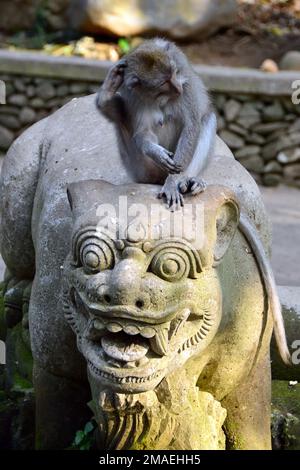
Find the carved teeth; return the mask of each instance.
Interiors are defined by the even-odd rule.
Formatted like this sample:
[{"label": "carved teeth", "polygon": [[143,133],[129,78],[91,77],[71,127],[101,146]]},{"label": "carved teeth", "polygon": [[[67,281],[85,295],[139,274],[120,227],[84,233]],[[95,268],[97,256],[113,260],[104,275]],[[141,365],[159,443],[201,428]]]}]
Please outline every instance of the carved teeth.
[{"label": "carved teeth", "polygon": [[134,325],[128,325],[124,326],[124,332],[128,334],[129,335],[136,335],[140,333],[140,331],[138,327]]},{"label": "carved teeth", "polygon": [[113,333],[116,333],[122,330],[122,326],[120,324],[116,323],[108,323],[106,326],[107,330]]},{"label": "carved teeth", "polygon": [[150,339],[150,344],[153,351],[158,354],[162,356],[167,354],[168,350],[169,343],[168,340],[168,328],[162,328],[160,329],[159,329],[154,337]]},{"label": "carved teeth", "polygon": [[96,319],[95,321],[94,319],[93,327],[98,330],[102,330],[104,329],[104,325],[102,321],[100,319]]},{"label": "carved teeth", "polygon": [[143,328],[140,332],[141,336],[145,337],[146,338],[151,338],[155,336],[156,332],[154,328],[148,327]]}]

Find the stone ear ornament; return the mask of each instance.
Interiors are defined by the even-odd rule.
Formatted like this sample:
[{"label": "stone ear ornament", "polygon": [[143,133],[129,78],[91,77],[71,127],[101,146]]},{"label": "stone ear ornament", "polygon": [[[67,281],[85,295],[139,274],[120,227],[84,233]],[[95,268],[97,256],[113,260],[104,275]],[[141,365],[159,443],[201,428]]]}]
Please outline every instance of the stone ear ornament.
[{"label": "stone ear ornament", "polygon": [[216,241],[214,251],[214,266],[218,265],[227,251],[230,245],[236,231],[239,223],[239,219],[240,215],[238,206],[234,200],[228,200],[219,208],[217,212],[216,225]]}]

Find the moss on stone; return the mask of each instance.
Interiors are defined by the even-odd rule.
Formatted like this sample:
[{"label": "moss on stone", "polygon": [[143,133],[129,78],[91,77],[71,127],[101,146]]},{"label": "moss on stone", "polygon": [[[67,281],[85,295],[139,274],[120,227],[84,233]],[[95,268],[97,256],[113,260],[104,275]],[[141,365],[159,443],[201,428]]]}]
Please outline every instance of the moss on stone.
[{"label": "moss on stone", "polygon": [[273,444],[276,449],[280,448],[293,450],[300,449],[300,384],[298,384],[291,386],[288,381],[280,381],[274,380],[272,383],[272,430]]},{"label": "moss on stone", "polygon": [[0,340],[4,341],[6,336],[6,327],[4,315],[4,306],[3,289],[4,285],[2,281],[0,284]]}]

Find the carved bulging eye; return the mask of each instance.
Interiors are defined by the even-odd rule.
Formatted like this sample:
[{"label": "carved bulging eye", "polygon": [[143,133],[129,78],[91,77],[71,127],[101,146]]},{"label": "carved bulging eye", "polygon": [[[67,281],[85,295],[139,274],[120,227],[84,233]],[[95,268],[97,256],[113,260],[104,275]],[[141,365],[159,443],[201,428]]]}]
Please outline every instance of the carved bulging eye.
[{"label": "carved bulging eye", "polygon": [[151,262],[150,269],[154,274],[163,279],[170,282],[175,282],[181,280],[189,275],[190,269],[190,263],[188,255],[182,250],[178,250],[170,252],[169,250],[162,250],[155,255]]},{"label": "carved bulging eye", "polygon": [[89,239],[84,242],[80,249],[80,257],[81,263],[85,270],[89,273],[94,273],[102,271],[107,269],[111,269],[113,265],[114,259],[114,255],[111,248],[105,241],[94,239]]}]

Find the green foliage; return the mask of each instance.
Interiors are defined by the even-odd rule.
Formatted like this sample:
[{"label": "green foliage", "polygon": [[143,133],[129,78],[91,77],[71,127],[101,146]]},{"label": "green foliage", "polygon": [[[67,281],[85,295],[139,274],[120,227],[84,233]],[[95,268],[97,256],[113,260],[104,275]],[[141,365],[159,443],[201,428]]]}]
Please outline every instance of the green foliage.
[{"label": "green foliage", "polygon": [[292,450],[299,449],[300,437],[300,384],[290,385],[288,381],[284,381],[272,380],[272,435],[274,447],[278,449],[287,449]]},{"label": "green foliage", "polygon": [[71,449],[82,450],[89,450],[92,448],[94,440],[94,431],[96,427],[96,424],[94,420],[90,420],[92,421],[87,422],[83,430],[78,430],[76,433],[75,438],[72,444]]},{"label": "green foliage", "polygon": [[118,45],[120,49],[121,54],[124,55],[128,53],[129,53],[132,48],[130,39],[126,38],[120,38],[118,41]]},{"label": "green foliage", "polygon": [[23,31],[17,33],[9,38],[9,44],[18,48],[25,49],[42,49],[45,44],[51,41],[56,37],[57,33],[53,33],[49,32],[49,28],[47,16],[47,6],[50,0],[42,0],[38,5],[36,9],[35,16],[35,20],[33,26],[31,30],[27,32]]}]

